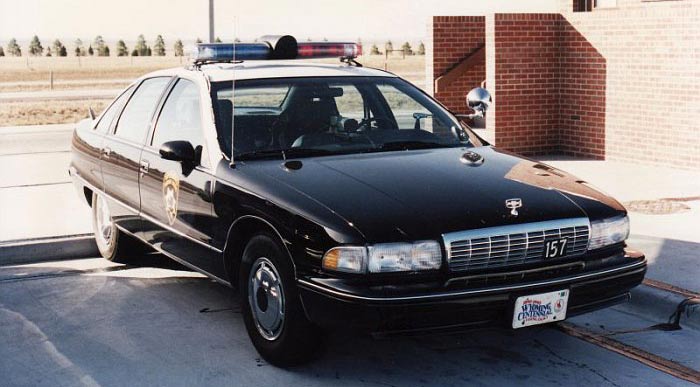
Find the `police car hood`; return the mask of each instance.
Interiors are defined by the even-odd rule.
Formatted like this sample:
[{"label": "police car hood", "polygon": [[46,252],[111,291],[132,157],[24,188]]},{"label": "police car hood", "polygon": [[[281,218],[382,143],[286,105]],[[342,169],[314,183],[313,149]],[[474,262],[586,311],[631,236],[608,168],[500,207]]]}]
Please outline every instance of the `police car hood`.
[{"label": "police car hood", "polygon": [[[489,147],[472,148],[445,148],[304,158],[293,168],[285,168],[278,162],[258,162],[255,168],[276,180],[312,198],[349,222],[371,243],[404,240],[437,239],[443,233],[471,229],[567,218],[588,217],[594,219],[617,215],[625,210],[619,203],[572,176],[554,168]],[[461,156],[469,150],[483,157],[483,163],[472,164],[461,162]],[[519,199],[522,206],[516,209],[517,215],[505,205],[508,199]]]}]

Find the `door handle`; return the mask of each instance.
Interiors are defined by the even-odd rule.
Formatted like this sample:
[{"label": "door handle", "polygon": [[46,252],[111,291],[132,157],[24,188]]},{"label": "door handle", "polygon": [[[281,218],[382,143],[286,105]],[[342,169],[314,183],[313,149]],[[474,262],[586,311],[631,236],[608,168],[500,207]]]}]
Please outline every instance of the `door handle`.
[{"label": "door handle", "polygon": [[105,158],[109,158],[109,157],[111,154],[111,149],[108,147],[104,147],[102,150],[102,152]]},{"label": "door handle", "polygon": [[149,162],[145,160],[142,160],[140,163],[140,171],[142,175],[144,175],[148,173],[149,169]]}]

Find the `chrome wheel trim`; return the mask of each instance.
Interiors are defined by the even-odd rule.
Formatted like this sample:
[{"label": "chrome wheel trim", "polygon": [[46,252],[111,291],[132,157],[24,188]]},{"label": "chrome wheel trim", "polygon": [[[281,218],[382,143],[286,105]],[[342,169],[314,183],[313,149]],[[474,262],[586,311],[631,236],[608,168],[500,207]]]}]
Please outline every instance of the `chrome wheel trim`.
[{"label": "chrome wheel trim", "polygon": [[248,282],[248,299],[253,319],[257,329],[261,336],[267,340],[272,341],[278,338],[282,332],[283,328],[285,299],[281,279],[277,270],[270,260],[264,257],[260,257],[253,264],[250,271]]},{"label": "chrome wheel trim", "polygon": [[95,220],[96,224],[95,233],[97,244],[107,249],[113,244],[114,231],[114,227],[107,203],[105,197],[101,196],[97,196],[97,200],[95,204]]}]

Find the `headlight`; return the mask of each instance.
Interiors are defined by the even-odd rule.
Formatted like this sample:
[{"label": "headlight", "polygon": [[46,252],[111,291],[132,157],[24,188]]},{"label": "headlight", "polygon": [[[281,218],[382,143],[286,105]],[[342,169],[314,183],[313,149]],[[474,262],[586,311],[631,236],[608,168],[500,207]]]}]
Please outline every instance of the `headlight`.
[{"label": "headlight", "polygon": [[391,272],[428,270],[440,268],[442,257],[440,246],[436,241],[419,241],[412,243],[400,243],[378,244],[369,247],[369,263],[368,268],[370,273]]},{"label": "headlight", "polygon": [[629,232],[629,220],[627,216],[620,216],[618,217],[610,218],[599,221],[591,222],[591,235],[588,247],[589,251],[610,245],[622,242],[627,239]]},{"label": "headlight", "polygon": [[363,273],[367,271],[374,273],[431,270],[440,269],[442,261],[442,253],[439,243],[435,241],[419,241],[411,243],[392,243],[371,245],[367,247],[345,246],[337,247],[330,250],[324,255],[322,265],[324,269],[355,273]]}]

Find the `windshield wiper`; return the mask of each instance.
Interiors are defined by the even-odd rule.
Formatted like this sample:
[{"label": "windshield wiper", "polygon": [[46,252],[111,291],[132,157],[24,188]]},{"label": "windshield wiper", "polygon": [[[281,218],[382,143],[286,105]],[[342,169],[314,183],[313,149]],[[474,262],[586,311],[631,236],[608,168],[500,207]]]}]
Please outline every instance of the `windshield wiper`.
[{"label": "windshield wiper", "polygon": [[408,140],[406,141],[392,141],[384,143],[378,147],[373,149],[368,150],[371,152],[389,151],[402,150],[422,149],[439,148],[444,148],[450,146],[445,144],[435,142],[425,141]]},{"label": "windshield wiper", "polygon": [[332,151],[322,149],[306,148],[289,148],[287,149],[269,149],[246,152],[235,155],[235,159],[241,160],[245,160],[269,158],[282,158],[284,159],[298,157],[304,157],[323,156],[337,153]]}]

